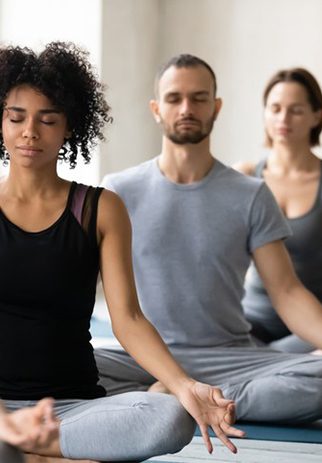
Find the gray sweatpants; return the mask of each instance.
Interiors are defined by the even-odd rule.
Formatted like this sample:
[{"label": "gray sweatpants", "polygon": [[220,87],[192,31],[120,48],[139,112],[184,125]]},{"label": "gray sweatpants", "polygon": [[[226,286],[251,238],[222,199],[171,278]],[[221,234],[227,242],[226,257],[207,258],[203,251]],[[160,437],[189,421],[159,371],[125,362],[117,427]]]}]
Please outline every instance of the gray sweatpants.
[{"label": "gray sweatpants", "polygon": [[[322,418],[322,358],[307,354],[300,355],[278,352],[266,347],[200,347],[196,348],[178,347],[169,348],[177,360],[193,378],[220,387],[226,397],[235,400],[237,407],[237,418],[242,420],[284,422],[297,423],[316,420]],[[156,380],[137,365],[133,359],[123,350],[114,349],[98,349],[94,352],[100,375],[100,382],[106,389],[108,395],[131,390],[144,390]]]},{"label": "gray sweatpants", "polygon": [[[60,429],[60,443],[61,451],[64,457],[74,459],[88,459],[102,461],[141,461],[157,455],[177,452],[190,442],[193,436],[195,425],[193,420],[174,396],[157,393],[150,393],[137,391],[114,396],[90,400],[55,400],[55,412],[61,420]],[[34,405],[34,401],[11,401],[4,401],[7,408],[12,411],[25,406]],[[13,459],[11,463],[20,463],[20,460]],[[0,459],[1,463],[8,461]]]}]

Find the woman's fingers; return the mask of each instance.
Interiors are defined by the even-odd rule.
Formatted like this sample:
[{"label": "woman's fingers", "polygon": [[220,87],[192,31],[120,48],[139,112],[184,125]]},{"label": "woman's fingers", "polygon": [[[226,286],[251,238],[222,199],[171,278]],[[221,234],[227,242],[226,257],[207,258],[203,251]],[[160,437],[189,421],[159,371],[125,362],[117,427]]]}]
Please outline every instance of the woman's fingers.
[{"label": "woman's fingers", "polygon": [[233,453],[237,453],[237,448],[227,436],[220,426],[216,425],[214,426],[212,426],[212,428],[215,434],[222,443]]},{"label": "woman's fingers", "polygon": [[5,413],[0,416],[0,438],[5,441],[26,451],[31,451],[39,446],[48,445],[54,438],[58,437],[58,421],[54,414],[53,407],[53,399],[43,399],[34,406],[21,409],[11,413]]},{"label": "woman's fingers", "polygon": [[208,431],[208,426],[212,428],[216,436],[231,452],[236,453],[237,449],[233,442],[229,439],[229,435],[236,437],[243,437],[245,432],[233,427],[235,420],[235,404],[233,400],[225,399],[220,389],[200,382],[194,382],[192,389],[192,397],[186,396],[184,402],[187,409],[196,420],[200,428],[203,439],[209,453],[212,453],[213,449]]},{"label": "woman's fingers", "polygon": [[218,393],[218,389],[216,389],[214,388],[212,395],[212,397],[216,404],[221,407],[228,407],[231,405],[235,405],[234,401],[230,399],[226,399],[219,394]]},{"label": "woman's fingers", "polygon": [[237,428],[233,427],[229,425],[225,422],[223,422],[221,426],[222,430],[224,431],[226,435],[231,436],[237,437],[241,438],[245,436],[245,432]]},{"label": "woman's fingers", "polygon": [[208,431],[208,426],[204,424],[199,424],[199,426],[201,433],[203,439],[207,449],[210,454],[213,452],[213,445],[212,445]]},{"label": "woman's fingers", "polygon": [[235,410],[236,408],[234,403],[231,404],[227,406],[227,413],[225,414],[224,419],[221,424],[221,426],[224,432],[228,435],[234,436],[237,437],[244,437],[245,433],[241,430],[240,430],[231,425],[234,424],[236,419],[236,415]]},{"label": "woman's fingers", "polygon": [[[211,425],[211,426],[217,438],[233,453],[237,453],[237,449],[236,447],[228,437],[223,429],[217,424],[216,424]],[[209,453],[213,453],[213,446],[210,439],[208,431],[208,427],[207,424],[203,423],[198,423],[201,433],[203,439]]]}]

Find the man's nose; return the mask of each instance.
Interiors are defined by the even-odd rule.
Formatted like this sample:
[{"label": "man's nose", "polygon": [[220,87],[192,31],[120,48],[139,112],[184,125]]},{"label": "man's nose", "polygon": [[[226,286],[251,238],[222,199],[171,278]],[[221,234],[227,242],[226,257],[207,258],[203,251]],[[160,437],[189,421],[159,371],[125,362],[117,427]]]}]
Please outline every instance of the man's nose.
[{"label": "man's nose", "polygon": [[190,100],[187,98],[182,100],[180,108],[180,114],[183,116],[191,115],[193,112],[192,108],[192,104]]}]

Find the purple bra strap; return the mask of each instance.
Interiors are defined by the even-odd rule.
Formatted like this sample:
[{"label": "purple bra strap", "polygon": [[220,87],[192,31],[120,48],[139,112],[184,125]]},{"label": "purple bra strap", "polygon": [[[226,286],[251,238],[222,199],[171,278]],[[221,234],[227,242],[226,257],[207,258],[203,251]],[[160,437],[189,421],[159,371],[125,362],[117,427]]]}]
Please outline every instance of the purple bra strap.
[{"label": "purple bra strap", "polygon": [[89,186],[81,184],[77,184],[73,195],[71,206],[71,210],[73,214],[81,226],[82,222],[82,214],[85,197]]}]

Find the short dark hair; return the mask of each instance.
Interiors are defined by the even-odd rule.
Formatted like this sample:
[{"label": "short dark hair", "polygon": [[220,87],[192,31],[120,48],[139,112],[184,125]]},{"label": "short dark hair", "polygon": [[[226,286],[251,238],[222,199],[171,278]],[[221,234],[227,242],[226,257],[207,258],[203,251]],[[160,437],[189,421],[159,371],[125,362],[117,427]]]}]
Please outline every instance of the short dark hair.
[{"label": "short dark hair", "polygon": [[[67,119],[68,129],[71,133],[71,137],[64,141],[63,148],[58,157],[68,162],[71,167],[75,167],[77,160],[78,151],[87,163],[91,159],[90,149],[100,140],[104,140],[103,130],[106,122],[110,121],[109,113],[110,109],[104,97],[104,87],[99,81],[88,59],[88,52],[70,42],[58,42],[50,42],[39,55],[27,47],[11,46],[0,48],[0,117],[2,118],[5,103],[8,93],[15,87],[26,84],[39,91],[43,94],[60,110],[64,113]],[[5,150],[2,134],[0,132],[0,159],[6,160],[8,156]]]},{"label": "short dark hair", "polygon": [[214,94],[216,97],[217,87],[217,83],[216,76],[213,70],[210,65],[200,58],[190,54],[180,54],[173,57],[166,62],[161,65],[156,75],[154,88],[155,90],[155,95],[158,95],[158,88],[159,82],[162,76],[166,70],[173,66],[177,68],[191,68],[201,66],[207,69],[211,76],[213,81],[214,87]]},{"label": "short dark hair", "polygon": [[[274,74],[268,82],[264,90],[263,99],[264,106],[266,106],[269,93],[276,84],[286,82],[294,82],[303,86],[307,93],[309,103],[311,106],[313,111],[317,111],[322,109],[322,94],[321,89],[316,79],[310,72],[303,68],[292,68],[281,70]],[[316,127],[312,128],[310,135],[310,142],[311,146],[320,145],[319,138],[322,128],[322,117],[320,122]],[[265,142],[266,146],[272,146],[272,141],[267,133]]]}]

